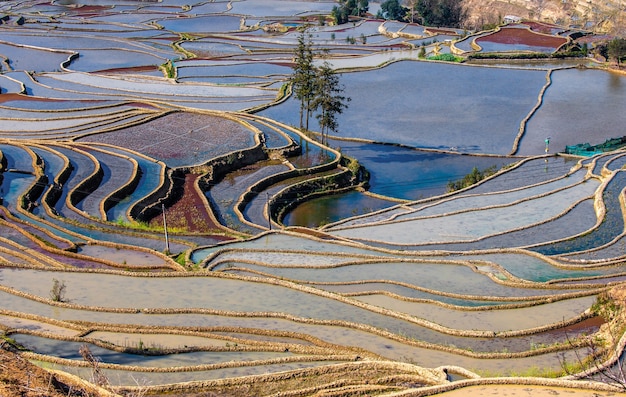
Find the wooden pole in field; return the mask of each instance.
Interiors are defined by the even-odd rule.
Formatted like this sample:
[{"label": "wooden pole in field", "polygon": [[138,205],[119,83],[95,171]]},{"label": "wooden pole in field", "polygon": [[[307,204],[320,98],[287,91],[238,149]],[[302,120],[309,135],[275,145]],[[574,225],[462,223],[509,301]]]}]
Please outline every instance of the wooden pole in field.
[{"label": "wooden pole in field", "polygon": [[165,207],[163,203],[162,205],[163,221],[164,229],[166,250],[166,254],[169,254],[170,251],[168,234],[166,218]]}]

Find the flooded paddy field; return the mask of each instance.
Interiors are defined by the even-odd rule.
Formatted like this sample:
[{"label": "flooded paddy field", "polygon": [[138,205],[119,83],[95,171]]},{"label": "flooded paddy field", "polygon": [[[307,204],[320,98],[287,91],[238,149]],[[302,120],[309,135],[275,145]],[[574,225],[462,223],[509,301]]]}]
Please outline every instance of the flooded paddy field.
[{"label": "flooded paddy field", "polygon": [[[565,377],[564,366],[588,355],[589,338],[604,338],[617,319],[606,312],[625,277],[624,197],[626,156],[621,149],[588,157],[563,155],[564,147],[622,137],[625,78],[593,60],[430,62],[433,54],[524,51],[552,54],[568,39],[555,29],[528,23],[462,37],[466,32],[365,17],[343,25],[328,24],[335,1],[130,2],[79,1],[46,3],[2,2],[0,12],[9,19],[0,26],[0,270],[0,332],[34,362],[93,381],[93,373],[80,349],[90,349],[113,391],[123,396],[145,386],[146,395],[188,394],[267,387],[254,395],[336,393],[385,395],[394,392],[418,392],[427,385],[451,385],[450,380],[525,375]],[[295,48],[307,24],[316,66],[326,61],[337,73],[350,105],[337,118],[338,130],[323,140],[315,116],[306,132],[300,127],[300,104],[291,90]],[[478,173],[482,175],[464,186],[455,183]]]}]

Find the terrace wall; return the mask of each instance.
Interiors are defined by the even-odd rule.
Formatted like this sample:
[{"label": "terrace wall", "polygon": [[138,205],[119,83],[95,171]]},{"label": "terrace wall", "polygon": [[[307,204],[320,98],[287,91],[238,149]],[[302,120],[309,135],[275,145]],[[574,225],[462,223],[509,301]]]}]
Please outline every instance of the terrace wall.
[{"label": "terrace wall", "polygon": [[270,203],[269,208],[271,218],[281,220],[288,211],[307,199],[334,191],[339,191],[355,185],[359,183],[358,179],[355,176],[350,170],[344,169],[338,173],[305,181],[288,187],[279,192]]},{"label": "terrace wall", "polygon": [[142,175],[142,171],[137,162],[128,156],[128,160],[133,163],[133,177],[128,183],[121,187],[116,191],[110,194],[104,201],[102,205],[104,215],[110,209],[123,199],[135,191],[141,180]]},{"label": "terrace wall", "polygon": [[74,188],[70,193],[68,198],[71,205],[75,206],[92,192],[99,187],[104,177],[104,172],[99,162],[97,161],[93,161],[96,165],[96,169],[93,173]]},{"label": "terrace wall", "polygon": [[292,144],[278,148],[266,149],[269,157],[286,157],[286,158],[298,156],[302,153],[302,147],[290,138]]},{"label": "terrace wall", "polygon": [[[7,160],[5,156],[3,154],[1,150],[0,151],[0,186],[2,183],[4,178],[3,174],[6,170],[7,166]],[[2,203],[3,198],[4,197],[0,196],[0,205],[3,205],[3,201]]]},{"label": "terrace wall", "polygon": [[36,177],[35,180],[26,193],[22,196],[21,205],[25,210],[31,211],[37,200],[42,195],[45,188],[47,187],[48,179],[43,171],[45,166],[42,158],[29,149],[29,151],[33,157],[33,169]]},{"label": "terrace wall", "polygon": [[26,193],[24,194],[22,202],[22,207],[30,212],[35,205],[38,199],[42,194],[48,183],[48,177],[44,174],[40,174],[42,175],[38,175],[34,182]]},{"label": "terrace wall", "polygon": [[7,160],[2,151],[0,149],[0,172],[4,172],[7,168]]},{"label": "terrace wall", "polygon": [[151,194],[138,202],[130,209],[129,213],[132,218],[138,221],[147,221],[162,213],[161,205],[167,206],[171,205],[181,198],[184,193],[185,169],[167,169],[166,173],[163,177],[163,184]]},{"label": "terrace wall", "polygon": [[209,190],[211,185],[219,181],[228,173],[268,158],[261,142],[253,147],[239,151],[235,151],[219,157],[210,160],[202,166],[195,169],[205,171],[203,176],[198,180],[198,185],[204,193]]},{"label": "terrace wall", "polygon": [[45,195],[43,199],[46,206],[47,206],[51,209],[53,209],[60,198],[63,192],[62,187],[67,182],[71,175],[74,169],[73,165],[68,161],[70,160],[65,159],[66,164],[63,170],[56,177],[54,181],[52,186]]}]

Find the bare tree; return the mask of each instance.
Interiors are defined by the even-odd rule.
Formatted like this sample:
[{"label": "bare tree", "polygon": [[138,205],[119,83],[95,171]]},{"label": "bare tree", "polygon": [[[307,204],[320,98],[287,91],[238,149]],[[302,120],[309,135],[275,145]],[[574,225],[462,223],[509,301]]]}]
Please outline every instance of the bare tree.
[{"label": "bare tree", "polygon": [[79,352],[85,361],[89,363],[92,370],[92,377],[93,383],[99,386],[106,388],[110,388],[110,383],[108,378],[102,371],[99,366],[100,362],[98,358],[93,355],[88,345],[84,344],[80,347]]},{"label": "bare tree", "polygon": [[574,341],[568,338],[568,343],[573,349],[576,359],[573,367],[567,363],[563,356],[559,357],[562,368],[569,378],[599,381],[612,386],[622,392],[626,392],[626,373],[624,367],[624,349],[626,345],[625,320],[625,314],[620,304],[607,293],[601,293],[592,308],[597,315],[603,318],[606,322],[599,332]]}]

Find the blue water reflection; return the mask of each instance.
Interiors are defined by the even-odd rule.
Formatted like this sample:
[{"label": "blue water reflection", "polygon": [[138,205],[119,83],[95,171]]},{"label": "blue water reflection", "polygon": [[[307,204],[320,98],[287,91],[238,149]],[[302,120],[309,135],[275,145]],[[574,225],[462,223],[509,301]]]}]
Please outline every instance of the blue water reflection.
[{"label": "blue water reflection", "polygon": [[[522,70],[472,67],[424,62],[404,61],[391,64],[383,68],[364,72],[341,74],[341,81],[345,86],[345,94],[352,99],[349,110],[339,116],[339,136],[361,138],[379,142],[399,143],[414,147],[449,150],[454,149],[467,153],[481,153],[506,154],[510,152],[519,130],[520,121],[531,111],[546,80],[546,72],[538,70]],[[299,104],[295,99],[291,99],[263,111],[262,115],[293,125],[297,124]],[[318,128],[314,119],[310,128]]]},{"label": "blue water reflection", "polygon": [[[370,173],[370,193],[395,199],[412,200],[439,195],[445,193],[449,182],[460,180],[475,167],[481,170],[494,166],[498,168],[516,161],[517,159],[502,157],[485,157],[423,151],[399,146],[343,141],[330,141],[332,147],[340,147],[343,154],[357,159]],[[348,217],[370,212],[393,205],[396,202],[372,197],[356,191],[312,200],[299,206],[285,217],[284,224],[314,227]]]},{"label": "blue water reflection", "polygon": [[422,151],[404,147],[389,145],[333,141],[331,145],[340,146],[343,154],[357,159],[370,173],[370,192],[377,194],[400,199],[413,200],[445,193],[449,182],[461,179],[476,167],[481,170],[494,166],[498,168],[518,160],[505,157],[489,157],[471,156],[436,152]]}]

